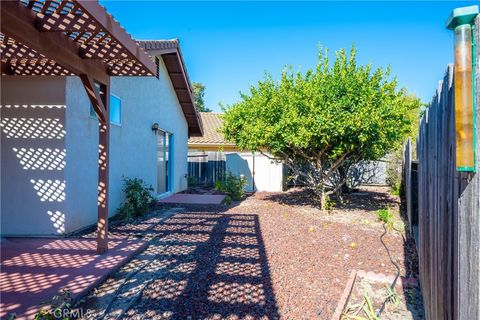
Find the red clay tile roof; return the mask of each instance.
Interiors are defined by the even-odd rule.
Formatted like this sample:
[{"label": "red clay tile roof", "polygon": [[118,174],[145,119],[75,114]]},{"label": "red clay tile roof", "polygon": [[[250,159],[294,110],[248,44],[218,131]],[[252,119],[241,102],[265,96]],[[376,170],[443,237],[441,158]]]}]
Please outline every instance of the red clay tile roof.
[{"label": "red clay tile roof", "polygon": [[219,132],[219,131],[223,125],[223,120],[221,117],[221,113],[205,112],[199,112],[200,117],[203,125],[204,133],[202,137],[193,137],[189,138],[188,143],[190,145],[200,144],[205,145],[205,144],[218,145],[224,145],[233,146],[234,144],[226,142],[222,133]]}]

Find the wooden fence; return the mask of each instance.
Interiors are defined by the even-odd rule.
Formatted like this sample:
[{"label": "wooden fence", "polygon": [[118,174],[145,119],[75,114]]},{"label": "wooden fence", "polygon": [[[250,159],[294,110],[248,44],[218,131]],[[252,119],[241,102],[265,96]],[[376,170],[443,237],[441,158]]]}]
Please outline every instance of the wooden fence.
[{"label": "wooden fence", "polygon": [[[480,319],[480,168],[478,158],[480,154],[480,143],[477,143],[477,174],[456,171],[455,162],[455,136],[453,66],[449,66],[433,100],[421,120],[419,134],[417,141],[418,173],[418,240],[420,277],[427,319],[437,320],[446,319]],[[476,133],[477,141],[480,142],[480,103],[477,103]],[[480,84],[478,64],[477,65],[477,102],[480,102]],[[480,40],[478,32],[478,16],[476,22],[476,38]],[[408,154],[404,165],[410,168]],[[477,50],[477,62],[479,57]]]}]

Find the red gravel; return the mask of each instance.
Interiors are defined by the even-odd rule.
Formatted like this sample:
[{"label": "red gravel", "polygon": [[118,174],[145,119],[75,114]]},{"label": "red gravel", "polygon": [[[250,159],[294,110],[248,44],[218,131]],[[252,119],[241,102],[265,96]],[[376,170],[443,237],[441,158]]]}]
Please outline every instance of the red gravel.
[{"label": "red gravel", "polygon": [[[125,313],[126,318],[152,319],[329,319],[333,313],[352,269],[360,269],[394,275],[395,271],[379,239],[383,230],[380,223],[376,222],[375,210],[386,205],[398,208],[397,200],[388,196],[383,188],[351,196],[347,205],[327,214],[311,206],[309,194],[292,192],[280,194],[259,193],[229,207],[214,206],[190,207],[166,220],[153,229],[158,238],[147,251],[155,254],[155,261],[161,265],[142,278],[138,276],[138,282],[147,281],[143,292],[135,303],[126,304],[131,308]],[[414,256],[414,251],[404,243],[403,236],[398,232],[390,232],[386,238],[391,254],[407,267],[402,270],[403,274],[412,273],[412,262],[405,262],[405,256]]]}]

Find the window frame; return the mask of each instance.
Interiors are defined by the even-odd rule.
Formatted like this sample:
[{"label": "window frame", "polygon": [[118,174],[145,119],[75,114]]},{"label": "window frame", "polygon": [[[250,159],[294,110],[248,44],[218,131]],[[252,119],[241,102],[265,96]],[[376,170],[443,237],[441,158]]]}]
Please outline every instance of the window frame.
[{"label": "window frame", "polygon": [[[120,101],[120,123],[114,122],[113,123],[110,116],[110,124],[113,125],[121,127],[123,122],[122,113],[123,115],[122,108],[122,99],[118,96],[112,93],[110,93],[111,98],[112,96],[116,98]],[[98,118],[93,108],[93,105],[90,103],[89,117],[98,121]],[[111,111],[112,110],[108,111],[111,112]]]}]

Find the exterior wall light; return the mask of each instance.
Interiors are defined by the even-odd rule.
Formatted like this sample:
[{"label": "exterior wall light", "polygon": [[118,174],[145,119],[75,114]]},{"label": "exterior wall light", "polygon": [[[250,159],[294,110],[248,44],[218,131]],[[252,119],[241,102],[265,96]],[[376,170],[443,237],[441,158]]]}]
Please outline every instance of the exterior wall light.
[{"label": "exterior wall light", "polygon": [[155,135],[156,135],[158,130],[159,130],[159,125],[158,123],[154,123],[151,128]]},{"label": "exterior wall light", "polygon": [[454,9],[446,24],[447,28],[454,31],[454,52],[455,56],[454,71],[455,118],[456,142],[456,165],[457,171],[475,172],[476,168],[476,156],[475,152],[476,142],[475,114],[476,102],[475,78],[476,56],[476,41],[473,33],[474,29],[474,21],[478,13],[478,6],[471,6]]}]

